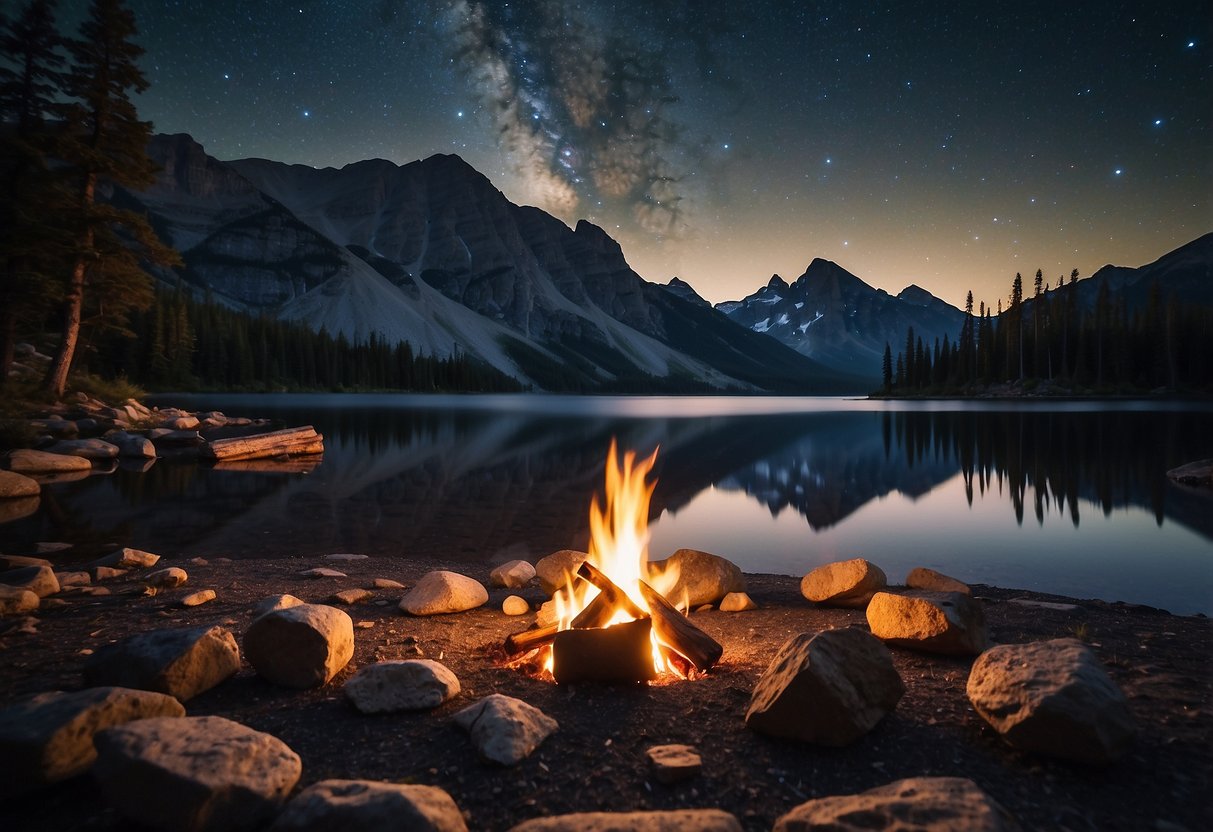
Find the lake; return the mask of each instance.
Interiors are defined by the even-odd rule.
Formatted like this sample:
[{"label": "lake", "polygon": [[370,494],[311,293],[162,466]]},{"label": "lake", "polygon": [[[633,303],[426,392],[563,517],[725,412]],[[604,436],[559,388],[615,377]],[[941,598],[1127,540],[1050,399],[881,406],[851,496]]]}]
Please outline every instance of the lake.
[{"label": "lake", "polygon": [[1213,457],[1213,404],[1164,402],[879,402],[828,398],[319,395],[184,395],[159,398],[165,404],[313,425],[326,436],[324,457],[303,465],[245,464],[230,470],[162,460],[146,471],[123,470],[47,487],[36,514],[0,526],[1,549],[21,550],[37,541],[116,542],[171,556],[273,557],[351,552],[390,557],[436,556],[460,568],[586,546],[590,498],[601,485],[609,441],[645,454],[659,447],[651,519],[651,558],[661,558],[684,546],[727,556],[747,571],[799,575],[832,560],[862,556],[879,565],[896,584],[915,566],[928,566],[966,581],[1160,607],[1180,614],[1213,613],[1213,494],[1171,484],[1164,471],[1191,460]]}]

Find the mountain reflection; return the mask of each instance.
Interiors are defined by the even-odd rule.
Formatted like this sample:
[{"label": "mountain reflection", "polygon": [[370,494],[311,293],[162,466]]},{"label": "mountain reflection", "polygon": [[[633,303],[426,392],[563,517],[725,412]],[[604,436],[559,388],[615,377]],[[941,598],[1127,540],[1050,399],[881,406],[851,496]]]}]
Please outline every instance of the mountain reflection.
[{"label": "mountain reflection", "polygon": [[1085,511],[1138,507],[1152,512],[1159,524],[1173,520],[1213,539],[1213,517],[1207,497],[1167,484],[1166,469],[1212,453],[1206,413],[1027,409],[957,412],[842,410],[766,415],[626,416],[608,413],[565,415],[515,411],[321,407],[274,414],[293,424],[312,422],[327,436],[325,458],[311,473],[276,473],[273,467],[231,470],[160,462],[144,473],[123,470],[45,489],[38,511],[4,526],[5,535],[27,545],[36,540],[113,541],[170,554],[238,557],[304,555],[346,551],[468,560],[537,557],[560,548],[586,545],[588,504],[601,482],[607,446],[614,435],[623,448],[647,452],[659,446],[652,517],[684,507],[709,487],[743,493],[776,513],[793,510],[815,531],[843,524],[867,503],[895,492],[917,499],[960,474],[970,506],[977,495],[1002,494],[1018,522],[1059,514],[1078,526]]}]

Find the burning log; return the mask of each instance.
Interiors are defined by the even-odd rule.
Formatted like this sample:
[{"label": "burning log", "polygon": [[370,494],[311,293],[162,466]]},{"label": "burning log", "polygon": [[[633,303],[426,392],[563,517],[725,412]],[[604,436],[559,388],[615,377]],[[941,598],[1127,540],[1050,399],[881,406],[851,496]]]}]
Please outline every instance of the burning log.
[{"label": "burning log", "polygon": [[656,677],[652,656],[651,621],[648,617],[603,628],[593,629],[566,629],[556,634],[553,643],[553,678],[560,684],[589,681],[596,682],[638,682],[651,680]]},{"label": "burning log", "polygon": [[[634,619],[645,617],[646,613],[637,606],[626,593],[610,580],[608,576],[588,561],[584,561],[578,569],[577,575],[591,583],[601,591],[599,598],[607,597],[612,614],[617,610],[621,609]],[[601,625],[589,624],[578,625],[575,621],[573,626],[591,627]]]},{"label": "burning log", "polygon": [[700,671],[706,671],[718,661],[723,652],[723,647],[710,636],[695,625],[672,605],[659,593],[643,581],[639,581],[640,591],[649,607],[652,620],[652,627],[659,643],[684,657]]},{"label": "burning log", "polygon": [[[574,629],[604,628],[618,610],[623,609],[634,618],[643,618],[647,615],[636,606],[627,595],[602,572],[586,561],[577,572],[577,576],[591,583],[601,591],[571,622],[569,626]],[[514,633],[506,638],[505,649],[511,654],[523,653],[551,643],[559,631],[559,624],[555,624]]]}]

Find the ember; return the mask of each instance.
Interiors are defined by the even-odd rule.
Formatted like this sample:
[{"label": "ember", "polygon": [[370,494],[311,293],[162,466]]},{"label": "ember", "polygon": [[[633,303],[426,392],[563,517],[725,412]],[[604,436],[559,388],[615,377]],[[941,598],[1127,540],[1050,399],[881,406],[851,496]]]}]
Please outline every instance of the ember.
[{"label": "ember", "polygon": [[506,649],[519,663],[532,664],[536,658],[557,683],[584,681],[649,681],[663,672],[687,679],[694,671],[705,672],[720,658],[724,648],[696,626],[664,596],[679,578],[676,571],[666,571],[649,584],[647,516],[655,482],[646,481],[655,463],[656,452],[637,463],[635,452],[626,452],[620,465],[614,440],[607,455],[605,505],[594,499],[591,505],[589,558],[555,595],[558,623],[517,633],[506,639]]}]

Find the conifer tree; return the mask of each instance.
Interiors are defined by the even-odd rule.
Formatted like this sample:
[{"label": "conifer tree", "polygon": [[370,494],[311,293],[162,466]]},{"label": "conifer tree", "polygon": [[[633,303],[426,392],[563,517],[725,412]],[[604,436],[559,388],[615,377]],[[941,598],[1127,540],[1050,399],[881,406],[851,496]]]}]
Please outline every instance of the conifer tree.
[{"label": "conifer tree", "polygon": [[893,382],[893,362],[890,343],[886,342],[883,358],[882,369],[884,391],[888,393],[891,391]]}]

